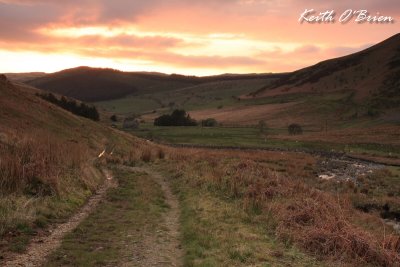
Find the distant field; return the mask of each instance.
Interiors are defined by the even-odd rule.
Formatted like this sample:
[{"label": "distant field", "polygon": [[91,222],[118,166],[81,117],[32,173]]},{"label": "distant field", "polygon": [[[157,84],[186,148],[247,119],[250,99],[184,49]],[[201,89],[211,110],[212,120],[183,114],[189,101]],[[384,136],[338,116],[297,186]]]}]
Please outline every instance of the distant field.
[{"label": "distant field", "polygon": [[383,123],[392,123],[398,121],[397,117],[391,116],[395,110],[381,116],[374,116],[368,115],[368,106],[356,103],[352,91],[340,91],[327,94],[307,93],[295,93],[262,98],[238,98],[247,92],[245,83],[242,88],[228,88],[234,85],[228,82],[218,82],[218,86],[209,84],[196,86],[179,90],[152,94],[132,96],[115,100],[95,103],[111,114],[116,114],[123,118],[134,114],[139,116],[147,122],[151,122],[157,117],[178,108],[187,110],[192,117],[198,120],[209,118],[214,118],[225,125],[243,126],[256,125],[260,120],[264,120],[270,128],[284,128],[293,123],[297,123],[309,129],[316,131],[326,128],[333,129],[354,128],[379,125]]},{"label": "distant field", "polygon": [[[297,136],[291,136],[287,134],[287,129],[281,128],[268,129],[265,133],[261,133],[257,127],[217,127],[213,128],[199,127],[159,127],[148,124],[143,124],[140,129],[133,131],[133,134],[146,139],[152,139],[161,142],[175,144],[184,144],[195,145],[239,147],[270,148],[274,148],[324,151],[330,151],[352,153],[376,155],[377,156],[385,156],[398,159],[400,158],[400,145],[396,143],[396,136],[383,145],[383,143],[375,142],[373,138],[369,139],[365,137],[359,138],[355,138],[357,135],[346,134],[346,131],[338,132],[342,134],[341,142],[333,138],[337,134],[326,135],[322,132],[306,131],[303,135]],[[316,138],[324,136],[326,138]]]},{"label": "distant field", "polygon": [[245,80],[223,81],[214,82],[193,86],[175,90],[154,91],[150,93],[130,95],[123,98],[113,100],[97,102],[96,104],[110,112],[122,115],[131,114],[145,114],[155,110],[159,113],[164,113],[174,108],[182,108],[188,110],[197,110],[222,107],[227,106],[237,106],[241,104],[238,98],[242,95],[247,94],[259,88],[273,80],[274,79],[254,79],[250,80]]}]

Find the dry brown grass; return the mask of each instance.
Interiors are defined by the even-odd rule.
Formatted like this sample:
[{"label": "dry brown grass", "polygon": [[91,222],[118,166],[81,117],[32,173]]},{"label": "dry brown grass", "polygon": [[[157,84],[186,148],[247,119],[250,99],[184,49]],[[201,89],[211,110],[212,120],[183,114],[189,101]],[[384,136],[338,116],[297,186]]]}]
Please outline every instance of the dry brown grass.
[{"label": "dry brown grass", "polygon": [[140,160],[144,161],[145,162],[150,162],[152,159],[152,153],[151,149],[146,149],[141,152]]},{"label": "dry brown grass", "polygon": [[[358,212],[352,205],[347,195],[336,195],[318,190],[306,184],[304,179],[297,175],[304,175],[304,166],[313,161],[306,155],[285,153],[263,152],[245,153],[228,151],[186,150],[169,151],[175,164],[175,171],[183,176],[190,185],[206,190],[210,190],[228,197],[242,200],[243,206],[246,210],[257,210],[271,219],[271,224],[264,226],[273,228],[277,238],[288,244],[293,243],[309,253],[321,259],[342,264],[361,265],[369,264],[381,266],[397,266],[400,260],[398,235],[380,235],[378,231],[370,231],[354,222],[356,217],[358,221],[370,222],[377,227],[382,227],[382,223],[377,219],[371,219],[371,216]],[[271,170],[271,166],[263,164],[267,160],[280,162],[289,172],[281,173]]]},{"label": "dry brown grass", "polygon": [[[2,133],[0,139],[0,237],[9,240],[9,244],[13,244],[15,236],[22,235],[17,228],[32,229],[36,227],[43,227],[53,219],[66,217],[75,209],[82,205],[90,193],[94,191],[102,180],[101,176],[93,165],[89,164],[90,158],[87,146],[76,142],[65,141],[44,131],[34,131],[30,133],[19,134],[15,133]],[[0,245],[0,251],[8,249]]]},{"label": "dry brown grass", "polygon": [[[0,242],[0,255],[16,246],[21,252],[33,234],[50,224],[65,220],[81,207],[85,202],[96,190],[105,178],[100,169],[109,160],[118,163],[132,162],[140,160],[143,149],[152,145],[130,135],[108,127],[103,127],[97,123],[74,115],[35,96],[38,90],[24,86],[0,81],[0,238],[8,242]],[[107,157],[98,158],[99,153],[106,149]],[[157,154],[152,151],[152,159]]]},{"label": "dry brown grass", "polygon": [[147,163],[152,162],[158,160],[162,160],[166,158],[166,150],[163,146],[159,145],[149,142],[141,140],[135,140],[135,142],[130,144],[130,146],[118,149],[112,153],[112,154],[106,151],[105,155],[105,159],[107,163],[116,164],[121,164],[125,165],[132,166],[141,161]]},{"label": "dry brown grass", "polygon": [[63,143],[48,134],[41,132],[26,134],[21,137],[14,136],[5,138],[3,134],[3,139],[0,143],[0,179],[1,193],[19,193],[24,192],[36,195],[59,194],[62,189],[60,186],[60,178],[72,169],[79,172],[83,163],[87,160],[88,156],[87,150],[82,146],[77,143],[69,142]]}]

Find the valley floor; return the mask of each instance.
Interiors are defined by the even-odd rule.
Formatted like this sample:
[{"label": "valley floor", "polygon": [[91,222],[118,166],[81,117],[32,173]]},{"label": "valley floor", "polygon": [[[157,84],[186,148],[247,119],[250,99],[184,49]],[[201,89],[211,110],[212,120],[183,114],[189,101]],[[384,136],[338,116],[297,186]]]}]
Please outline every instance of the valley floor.
[{"label": "valley floor", "polygon": [[285,266],[292,264],[299,266],[321,266],[321,263],[293,248],[288,249],[274,240],[263,226],[263,222],[253,218],[243,210],[237,202],[219,198],[212,194],[203,194],[197,190],[178,183],[172,183],[174,194],[169,185],[173,180],[164,178],[175,174],[169,172],[166,164],[157,164],[146,167],[114,167],[115,178],[112,182],[108,181],[104,187],[98,192],[80,212],[66,223],[58,226],[49,237],[33,240],[26,253],[20,255],[14,254],[13,259],[4,263],[5,266],[177,266],[259,266]]},{"label": "valley floor", "polygon": [[[390,205],[389,211],[395,212],[399,209],[398,200],[400,169],[342,161],[334,158],[320,158],[305,153],[254,151],[216,151],[205,149],[165,148],[158,158],[133,162],[127,165],[115,164],[109,165],[114,177],[83,209],[67,223],[60,226],[47,238],[33,241],[24,254],[14,256],[5,266],[235,266],[358,266],[395,266],[400,237],[389,225],[384,226],[378,212],[385,205]],[[334,178],[324,179],[334,173]],[[351,177],[357,177],[353,182]]]}]

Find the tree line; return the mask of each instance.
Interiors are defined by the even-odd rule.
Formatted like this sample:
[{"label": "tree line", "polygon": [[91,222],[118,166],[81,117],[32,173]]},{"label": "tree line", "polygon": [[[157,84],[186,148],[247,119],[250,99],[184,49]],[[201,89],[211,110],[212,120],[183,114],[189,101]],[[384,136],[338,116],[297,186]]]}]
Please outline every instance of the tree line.
[{"label": "tree line", "polygon": [[36,95],[47,101],[56,105],[76,115],[91,119],[91,120],[98,121],[100,117],[98,112],[95,106],[90,106],[85,103],[81,102],[79,105],[75,100],[69,99],[63,96],[59,99],[53,94],[51,93],[45,93],[41,94],[37,93]]}]

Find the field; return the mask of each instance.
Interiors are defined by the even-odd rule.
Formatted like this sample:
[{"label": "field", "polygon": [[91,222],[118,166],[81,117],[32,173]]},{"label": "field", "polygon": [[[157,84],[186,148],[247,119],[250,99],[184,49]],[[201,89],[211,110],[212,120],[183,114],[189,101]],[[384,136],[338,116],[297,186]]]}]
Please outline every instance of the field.
[{"label": "field", "polygon": [[[204,94],[198,93],[199,97],[189,94],[186,89],[182,89],[182,98],[177,94],[147,97],[141,96],[127,98],[106,102],[100,104],[110,114],[117,113],[119,120],[116,124],[121,128],[124,117],[135,114],[142,123],[134,133],[140,137],[166,143],[223,146],[231,146],[292,149],[301,149],[331,151],[382,156],[399,158],[399,133],[397,109],[392,110],[381,116],[368,116],[368,105],[357,103],[354,93],[350,91],[331,92],[326,94],[312,93],[294,93],[262,98],[244,98],[240,100],[232,96],[232,88],[222,91],[218,97],[219,91],[216,85],[208,84],[194,87],[196,90],[205,87]],[[176,108],[185,108],[191,116],[199,121],[209,118],[215,118],[222,127],[208,128],[156,127],[152,126],[154,119],[162,114],[169,113]],[[304,134],[299,136],[291,136],[287,134],[287,126],[293,123],[297,123],[302,127]],[[266,123],[266,130],[262,133],[257,126],[261,120]],[[244,87],[235,93],[245,92]],[[185,103],[184,95],[188,96]],[[167,102],[174,104],[169,106]],[[208,92],[214,90],[212,94]]]},{"label": "field", "polygon": [[[154,126],[150,124],[142,124],[139,129],[133,131],[134,134],[142,138],[154,140],[161,143],[165,143],[177,145],[181,144],[185,145],[218,147],[259,148],[270,149],[291,150],[344,153],[361,156],[374,156],[398,161],[400,157],[399,140],[400,130],[396,127],[379,127],[371,128],[367,131],[364,129],[349,129],[326,132],[306,131],[301,135],[289,135],[286,128],[268,128],[261,132],[259,128],[255,126],[243,127],[164,127]],[[357,139],[353,138],[357,135]]]}]

